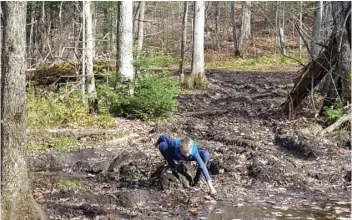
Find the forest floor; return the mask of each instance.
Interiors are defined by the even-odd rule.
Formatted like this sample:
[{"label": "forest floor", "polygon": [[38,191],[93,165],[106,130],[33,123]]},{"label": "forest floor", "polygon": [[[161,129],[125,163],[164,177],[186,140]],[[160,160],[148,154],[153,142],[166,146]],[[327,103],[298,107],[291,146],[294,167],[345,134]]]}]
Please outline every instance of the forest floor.
[{"label": "forest floor", "polygon": [[[298,219],[302,218],[329,219],[346,219],[351,211],[351,187],[350,148],[346,145],[350,139],[349,135],[342,132],[331,137],[317,138],[313,133],[320,127],[307,117],[289,121],[278,115],[277,110],[286,98],[286,94],[295,75],[291,72],[268,73],[207,70],[207,76],[213,87],[209,90],[179,94],[179,114],[172,122],[164,123],[148,122],[116,118],[116,128],[96,135],[90,131],[60,129],[61,135],[72,135],[79,141],[86,143],[82,149],[69,152],[48,151],[29,156],[28,161],[34,196],[50,219],[227,219]],[[158,150],[153,147],[153,143],[159,135],[165,133],[175,138],[186,134],[195,139],[198,146],[207,149],[211,154],[211,160],[208,167],[218,193],[211,197],[204,181],[198,187],[190,187],[185,178],[173,178],[168,174],[161,174],[165,164]],[[183,165],[190,173],[194,172],[194,164]]]}]

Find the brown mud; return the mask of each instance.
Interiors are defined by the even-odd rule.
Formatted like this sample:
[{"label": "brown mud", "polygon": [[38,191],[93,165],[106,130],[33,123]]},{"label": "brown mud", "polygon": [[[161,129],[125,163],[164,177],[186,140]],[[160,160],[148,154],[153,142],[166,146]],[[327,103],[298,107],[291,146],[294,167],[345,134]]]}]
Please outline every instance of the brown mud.
[{"label": "brown mud", "polygon": [[[351,187],[350,149],[344,145],[349,141],[349,135],[339,136],[338,141],[333,137],[319,138],[302,132],[296,125],[301,123],[298,118],[294,124],[278,115],[277,110],[284,101],[290,84],[295,76],[295,73],[269,73],[216,71],[208,70],[207,76],[212,85],[211,90],[179,95],[179,117],[176,122],[167,124],[121,119],[120,128],[128,133],[137,133],[138,136],[113,146],[95,144],[85,149],[65,153],[49,152],[29,156],[28,161],[35,199],[40,203],[50,219],[237,219],[293,219],[298,218],[334,219],[346,217],[350,214]],[[218,194],[211,196],[204,181],[194,187],[190,187],[190,179],[194,174],[196,168],[193,163],[179,163],[177,175],[162,173],[165,164],[157,149],[153,148],[153,142],[159,134],[167,134],[173,137],[187,135],[196,140],[199,147],[207,149],[211,154],[211,160],[208,167]],[[69,183],[80,183],[72,187]],[[67,181],[60,186],[60,181]]]}]

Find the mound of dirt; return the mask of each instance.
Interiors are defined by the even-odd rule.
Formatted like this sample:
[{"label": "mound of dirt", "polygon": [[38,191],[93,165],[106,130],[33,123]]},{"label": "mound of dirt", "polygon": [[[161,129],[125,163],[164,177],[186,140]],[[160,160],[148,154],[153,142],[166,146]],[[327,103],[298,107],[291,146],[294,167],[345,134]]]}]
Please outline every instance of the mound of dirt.
[{"label": "mound of dirt", "polygon": [[282,158],[278,158],[272,155],[265,155],[259,154],[255,156],[254,155],[252,164],[248,166],[248,175],[258,181],[270,183],[275,185],[300,186],[304,185],[305,181],[297,174],[301,171],[295,167],[288,161]]},{"label": "mound of dirt", "polygon": [[144,190],[136,190],[132,191],[118,192],[116,195],[116,197],[119,202],[121,206],[126,207],[133,207],[140,206],[145,204],[149,201],[151,197],[149,193],[150,192],[148,192]]},{"label": "mound of dirt", "polygon": [[287,150],[290,153],[294,156],[301,159],[308,160],[313,160],[317,159],[317,158],[325,155],[325,152],[321,150],[320,146],[321,144],[320,142],[313,139],[314,138],[305,137],[297,133],[291,134],[285,133],[287,134],[278,134],[275,139],[275,143]]}]

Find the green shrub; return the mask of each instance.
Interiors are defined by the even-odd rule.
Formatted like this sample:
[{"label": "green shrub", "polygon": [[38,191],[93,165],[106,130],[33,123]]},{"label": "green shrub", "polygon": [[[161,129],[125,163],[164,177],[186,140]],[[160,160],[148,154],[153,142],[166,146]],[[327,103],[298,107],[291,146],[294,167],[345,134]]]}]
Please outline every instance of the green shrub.
[{"label": "green shrub", "polygon": [[324,107],[325,113],[325,114],[328,118],[330,120],[335,121],[339,119],[343,114],[343,106],[341,104],[337,104],[339,105],[333,106],[333,105],[329,107]]},{"label": "green shrub", "polygon": [[35,94],[33,90],[32,90],[27,93],[29,104],[29,117],[28,121],[29,127],[34,128],[44,128],[49,127],[56,126],[62,123],[66,119],[68,114],[68,110],[65,104],[61,102],[54,102],[51,92],[46,95],[39,94]]},{"label": "green shrub", "polygon": [[168,74],[164,73],[161,77],[156,74],[143,74],[139,75],[136,79],[135,88],[135,92],[134,96],[129,96],[125,93],[121,101],[118,105],[113,106],[112,110],[115,114],[129,117],[145,119],[168,117],[172,115],[176,111],[177,107],[177,101],[174,97],[179,93],[180,89],[179,80],[170,78]]},{"label": "green shrub", "polygon": [[110,109],[111,105],[114,105],[118,103],[119,97],[119,93],[112,87],[108,85],[104,84],[97,84],[96,91],[97,89],[97,96],[99,100],[99,105],[98,103],[99,111],[103,114],[108,113]]}]

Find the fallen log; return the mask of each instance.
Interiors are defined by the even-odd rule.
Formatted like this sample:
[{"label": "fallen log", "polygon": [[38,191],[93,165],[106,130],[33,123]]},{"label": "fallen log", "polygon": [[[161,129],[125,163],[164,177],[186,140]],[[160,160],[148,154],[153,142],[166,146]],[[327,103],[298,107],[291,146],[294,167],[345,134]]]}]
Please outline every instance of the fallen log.
[{"label": "fallen log", "polygon": [[345,114],[335,122],[326,128],[322,130],[322,131],[318,134],[322,136],[326,134],[326,133],[330,133],[335,130],[337,129],[343,124],[348,121],[352,121],[352,117],[351,112],[352,112],[351,105],[349,105],[344,108],[344,110]]},{"label": "fallen log", "polygon": [[352,115],[350,114],[346,114],[348,115],[345,115],[332,124],[328,127],[322,130],[320,133],[321,136],[327,134],[325,133],[330,133],[335,130],[339,128],[342,124],[348,121],[352,121]]},{"label": "fallen log", "polygon": [[[78,77],[82,77],[81,73],[82,71],[82,66],[80,62],[74,61],[70,61],[72,62],[61,63],[39,66],[35,68],[27,69],[26,72],[26,77],[28,82],[35,82],[41,85],[49,85],[54,84],[65,83],[71,81],[76,81]],[[93,69],[94,69],[94,76],[96,80],[105,80],[107,76],[104,73],[107,71],[112,71],[116,69],[115,64],[110,62],[100,61],[95,61]]]}]

